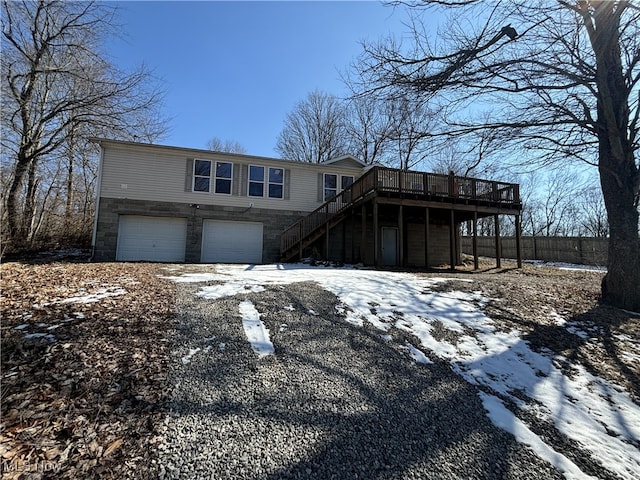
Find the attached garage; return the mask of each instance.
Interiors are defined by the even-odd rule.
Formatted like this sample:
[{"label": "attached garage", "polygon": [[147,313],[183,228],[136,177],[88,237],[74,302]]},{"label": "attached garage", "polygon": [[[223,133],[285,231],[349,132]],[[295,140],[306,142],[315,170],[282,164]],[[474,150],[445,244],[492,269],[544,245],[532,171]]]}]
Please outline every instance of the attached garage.
[{"label": "attached garage", "polygon": [[211,220],[204,220],[203,227],[201,261],[205,263],[247,263],[258,264],[262,263],[263,237],[263,224],[258,222],[246,222]]},{"label": "attached garage", "polygon": [[116,257],[117,261],[147,261],[170,262],[184,262],[187,232],[187,218],[181,218],[131,215],[120,215],[118,225],[118,235]]}]

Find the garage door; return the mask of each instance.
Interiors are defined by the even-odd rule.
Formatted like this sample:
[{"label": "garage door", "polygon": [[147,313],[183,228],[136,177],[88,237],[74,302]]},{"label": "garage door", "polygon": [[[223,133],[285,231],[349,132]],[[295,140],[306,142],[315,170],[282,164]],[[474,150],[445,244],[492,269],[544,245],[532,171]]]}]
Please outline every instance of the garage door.
[{"label": "garage door", "polygon": [[187,223],[185,218],[156,217],[148,216],[121,215],[119,219],[118,239],[116,259],[120,261],[138,261],[183,262],[185,258]]},{"label": "garage door", "polygon": [[263,233],[263,223],[210,220],[204,220],[203,225],[202,250],[201,261],[207,263],[262,263]]}]

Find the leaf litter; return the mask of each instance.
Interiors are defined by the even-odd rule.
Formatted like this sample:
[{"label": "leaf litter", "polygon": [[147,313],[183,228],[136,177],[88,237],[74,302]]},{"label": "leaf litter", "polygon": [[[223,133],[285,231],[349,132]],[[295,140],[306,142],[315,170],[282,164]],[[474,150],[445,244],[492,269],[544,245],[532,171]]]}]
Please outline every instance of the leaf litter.
[{"label": "leaf litter", "polygon": [[168,392],[166,373],[168,369],[174,290],[170,282],[157,278],[158,265],[144,264],[97,264],[57,262],[35,265],[12,262],[1,265],[2,285],[0,308],[2,319],[2,423],[0,427],[0,455],[3,479],[145,478],[157,436],[156,426],[162,420]]}]

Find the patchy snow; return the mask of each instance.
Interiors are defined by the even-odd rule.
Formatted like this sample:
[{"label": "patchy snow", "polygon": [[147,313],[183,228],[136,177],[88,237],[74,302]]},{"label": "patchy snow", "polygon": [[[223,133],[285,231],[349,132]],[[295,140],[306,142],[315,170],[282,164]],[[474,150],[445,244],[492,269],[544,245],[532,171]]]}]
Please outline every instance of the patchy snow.
[{"label": "patchy snow", "polygon": [[540,457],[556,467],[569,480],[580,480],[595,479],[595,477],[585,474],[570,460],[550,447],[545,443],[534,433],[516,416],[508,409],[504,405],[502,401],[497,397],[481,392],[479,394],[489,417],[495,425],[511,433],[518,441],[531,447]]},{"label": "patchy snow", "polygon": [[32,333],[30,334],[25,334],[24,337],[26,339],[38,339],[40,338],[52,343],[56,341],[56,337],[54,335],[45,333]]},{"label": "patchy snow", "polygon": [[432,364],[433,362],[420,350],[415,347],[412,344],[408,343],[401,348],[408,350],[409,354],[413,360],[420,364]]},{"label": "patchy snow", "polygon": [[[552,423],[558,430],[588,451],[593,459],[622,479],[635,480],[640,469],[640,407],[633,402],[623,388],[591,374],[579,365],[550,351],[533,351],[518,330],[502,331],[480,309],[488,300],[477,293],[433,291],[432,287],[438,283],[461,279],[419,277],[413,274],[352,268],[317,268],[299,265],[219,265],[209,279],[222,284],[200,288],[199,297],[213,299],[248,292],[258,292],[269,286],[313,280],[336,295],[341,303],[336,310],[350,323],[361,326],[366,322],[380,330],[386,341],[394,342],[389,330],[396,328],[412,334],[420,345],[400,344],[414,360],[428,365],[436,357],[449,362],[454,371],[470,383],[481,386],[486,393],[479,393],[489,417],[496,425],[512,433],[519,441],[532,447],[538,455],[553,464],[570,480],[590,478],[569,459],[549,446],[517,416],[519,410],[532,412],[540,420]],[[273,345],[254,305],[246,300],[239,304],[243,325],[254,350],[260,355],[273,353]],[[547,315],[557,324],[592,341],[595,332],[586,332],[551,309]],[[502,401],[509,400],[518,407],[513,413]],[[638,355],[637,342],[629,355]],[[281,309],[291,311],[291,305],[283,305]],[[449,331],[443,339],[442,330]]]},{"label": "patchy snow", "polygon": [[189,351],[186,355],[181,358],[182,363],[185,365],[189,364],[194,355],[201,351],[202,350],[198,347],[199,348],[189,349]]},{"label": "patchy snow", "polygon": [[88,293],[83,289],[80,290],[78,295],[73,297],[68,298],[58,302],[62,304],[71,303],[95,303],[105,298],[127,294],[128,292],[120,286],[108,286],[103,288],[99,289],[92,293]]},{"label": "patchy snow", "polygon": [[191,273],[178,276],[159,276],[160,278],[172,281],[179,283],[196,283],[210,281],[216,279],[216,274],[208,273]]},{"label": "patchy snow", "polygon": [[258,293],[264,291],[265,289],[262,285],[256,284],[249,284],[232,281],[228,283],[220,285],[202,287],[197,295],[200,297],[211,300],[232,296],[239,293]]},{"label": "patchy snow", "polygon": [[535,266],[559,268],[558,269],[562,270],[583,271],[591,272],[606,273],[608,268],[605,266],[593,265],[575,264],[563,262],[553,262],[538,260],[525,260],[525,263],[531,264]]},{"label": "patchy snow", "polygon": [[251,301],[245,300],[239,304],[239,310],[242,317],[243,328],[253,350],[257,353],[260,358],[275,353],[273,345],[271,342],[268,329],[260,319],[260,315]]}]

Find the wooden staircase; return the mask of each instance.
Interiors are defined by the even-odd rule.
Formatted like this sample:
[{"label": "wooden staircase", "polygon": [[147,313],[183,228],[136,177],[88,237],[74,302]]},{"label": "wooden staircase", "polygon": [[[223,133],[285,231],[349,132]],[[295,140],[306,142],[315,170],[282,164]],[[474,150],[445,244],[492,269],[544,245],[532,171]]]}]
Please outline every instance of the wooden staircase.
[{"label": "wooden staircase", "polygon": [[308,215],[286,229],[281,236],[281,261],[288,262],[295,258],[302,259],[302,253],[304,249],[315,242],[329,229],[333,228],[343,220],[350,209],[369,199],[371,195],[375,194],[375,188],[376,168],[373,168],[358,179],[349,187],[345,189]]}]

